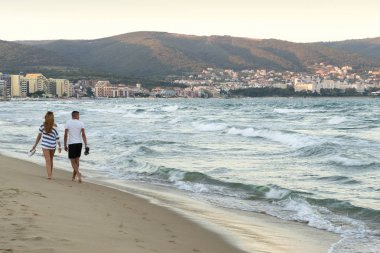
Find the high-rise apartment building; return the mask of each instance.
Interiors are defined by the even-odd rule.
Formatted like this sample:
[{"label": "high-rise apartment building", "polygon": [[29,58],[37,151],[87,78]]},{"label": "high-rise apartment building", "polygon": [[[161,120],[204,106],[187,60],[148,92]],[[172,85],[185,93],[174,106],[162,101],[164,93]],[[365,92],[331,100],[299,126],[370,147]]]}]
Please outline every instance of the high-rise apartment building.
[{"label": "high-rise apartment building", "polygon": [[21,97],[20,80],[21,80],[20,75],[11,75],[11,96],[14,97]]},{"label": "high-rise apartment building", "polygon": [[65,86],[64,94],[65,92],[67,96],[68,97],[72,97],[74,95],[75,91],[74,92],[74,87],[73,83],[69,83],[69,85]]},{"label": "high-rise apartment building", "polygon": [[1,85],[0,90],[1,88],[1,94],[0,96],[6,97],[10,97],[11,95],[11,80],[10,75],[1,73],[0,76]]},{"label": "high-rise apartment building", "polygon": [[28,80],[21,76],[20,81],[20,96],[23,97],[27,97],[25,96],[29,95],[29,84]]},{"label": "high-rise apartment building", "polygon": [[95,96],[98,97],[112,97],[112,90],[113,88],[109,81],[98,81],[95,86]]},{"label": "high-rise apartment building", "polygon": [[65,79],[54,79],[50,78],[49,81],[50,82],[54,82],[55,84],[55,94],[53,95],[57,95],[59,97],[69,96],[69,80]]},{"label": "high-rise apartment building", "polygon": [[4,80],[0,80],[0,97],[4,97],[5,95],[5,81]]},{"label": "high-rise apartment building", "polygon": [[45,91],[47,94],[47,91],[48,81],[46,77],[39,73],[34,73],[30,74],[25,75],[25,79],[29,82],[29,93],[34,93],[38,91]]},{"label": "high-rise apartment building", "polygon": [[54,80],[50,79],[47,82],[46,94],[52,97],[55,97],[56,95],[56,82]]}]

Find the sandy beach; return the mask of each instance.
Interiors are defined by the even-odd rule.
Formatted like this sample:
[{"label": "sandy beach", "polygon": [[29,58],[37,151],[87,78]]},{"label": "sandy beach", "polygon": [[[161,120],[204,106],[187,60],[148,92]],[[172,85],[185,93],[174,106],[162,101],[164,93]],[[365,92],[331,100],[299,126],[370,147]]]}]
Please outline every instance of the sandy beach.
[{"label": "sandy beach", "polygon": [[[158,252],[166,253],[175,252],[231,253],[245,252],[227,242],[222,236],[215,233],[171,210],[151,203],[147,200],[118,190],[86,182],[82,183],[72,182],[70,173],[55,169],[53,173],[53,180],[47,180],[45,168],[35,164],[17,159],[0,156],[0,218],[0,252],[129,252],[133,253]],[[314,229],[298,224],[288,228],[286,222],[275,224],[282,229],[273,232],[273,227],[268,227],[273,221],[271,216],[266,222],[266,215],[256,216],[257,222],[257,234],[247,236],[253,237],[254,252],[266,252],[270,253],[289,252],[327,252],[329,246],[340,238],[336,235]]]}]

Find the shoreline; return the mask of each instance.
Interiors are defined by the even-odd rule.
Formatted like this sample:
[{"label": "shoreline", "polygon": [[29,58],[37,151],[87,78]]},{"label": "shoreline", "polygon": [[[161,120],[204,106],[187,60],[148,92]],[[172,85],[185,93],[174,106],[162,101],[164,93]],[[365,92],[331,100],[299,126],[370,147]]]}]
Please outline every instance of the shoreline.
[{"label": "shoreline", "polygon": [[[183,202],[170,192],[160,196],[154,187],[147,189],[136,184],[129,187],[92,181],[82,183],[72,182],[70,173],[66,170],[54,169],[52,182],[47,180],[45,168],[37,164],[15,158],[0,155],[0,168],[1,172],[0,203],[4,206],[1,217],[6,234],[0,234],[1,250],[9,250],[27,252],[142,252],[219,252],[223,253],[262,252],[278,253],[283,252],[326,252],[340,237],[332,233],[315,229],[299,223],[283,221],[267,215],[254,213],[247,216],[246,212],[206,208],[196,207],[194,203],[186,209]],[[222,225],[231,230],[237,229],[244,230],[251,222],[255,228],[254,232],[247,230],[246,239],[238,242],[228,233],[219,230]],[[233,223],[223,224],[229,219],[233,219]],[[191,216],[191,210],[200,214]],[[243,243],[253,239],[250,245]],[[231,213],[237,215],[232,218]]]}]

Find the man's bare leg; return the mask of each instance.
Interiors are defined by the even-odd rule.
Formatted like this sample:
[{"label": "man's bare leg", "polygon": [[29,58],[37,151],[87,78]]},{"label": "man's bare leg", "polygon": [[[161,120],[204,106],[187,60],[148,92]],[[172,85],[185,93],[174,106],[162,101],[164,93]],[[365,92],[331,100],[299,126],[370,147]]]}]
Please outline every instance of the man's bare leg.
[{"label": "man's bare leg", "polygon": [[81,177],[81,173],[79,171],[79,164],[80,158],[78,158],[80,157],[76,158],[76,162],[78,170],[77,168],[77,174],[79,183],[83,182],[82,181]]},{"label": "man's bare leg", "polygon": [[81,178],[81,174],[79,172],[79,158],[74,158],[76,159],[70,159],[73,170],[73,176],[72,180],[75,180],[76,177],[78,177],[78,181],[80,182],[82,181]]}]

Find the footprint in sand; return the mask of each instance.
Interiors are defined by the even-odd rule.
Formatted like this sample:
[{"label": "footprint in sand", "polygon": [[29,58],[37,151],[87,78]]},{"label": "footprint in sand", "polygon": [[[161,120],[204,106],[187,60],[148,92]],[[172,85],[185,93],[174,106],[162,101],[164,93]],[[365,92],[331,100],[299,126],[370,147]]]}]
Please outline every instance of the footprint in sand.
[{"label": "footprint in sand", "polygon": [[149,222],[152,220],[146,217],[141,218],[146,221],[150,221]]},{"label": "footprint in sand", "polygon": [[140,242],[144,243],[144,240],[143,240],[136,238],[135,239],[136,244],[137,243],[142,243]]},{"label": "footprint in sand", "polygon": [[12,198],[15,197],[20,194],[20,190],[16,188],[10,188],[6,189],[0,189],[0,197]]},{"label": "footprint in sand", "polygon": [[44,238],[40,236],[36,236],[36,237],[31,238],[32,240],[39,241],[44,239]]},{"label": "footprint in sand", "polygon": [[13,253],[14,252],[13,249],[0,249],[0,252],[3,253]]},{"label": "footprint in sand", "polygon": [[43,198],[48,198],[46,196],[39,192],[34,192],[33,195]]},{"label": "footprint in sand", "polygon": [[35,220],[33,218],[29,217],[24,217],[20,219],[22,219],[22,220],[27,222],[30,223],[31,223]]}]

